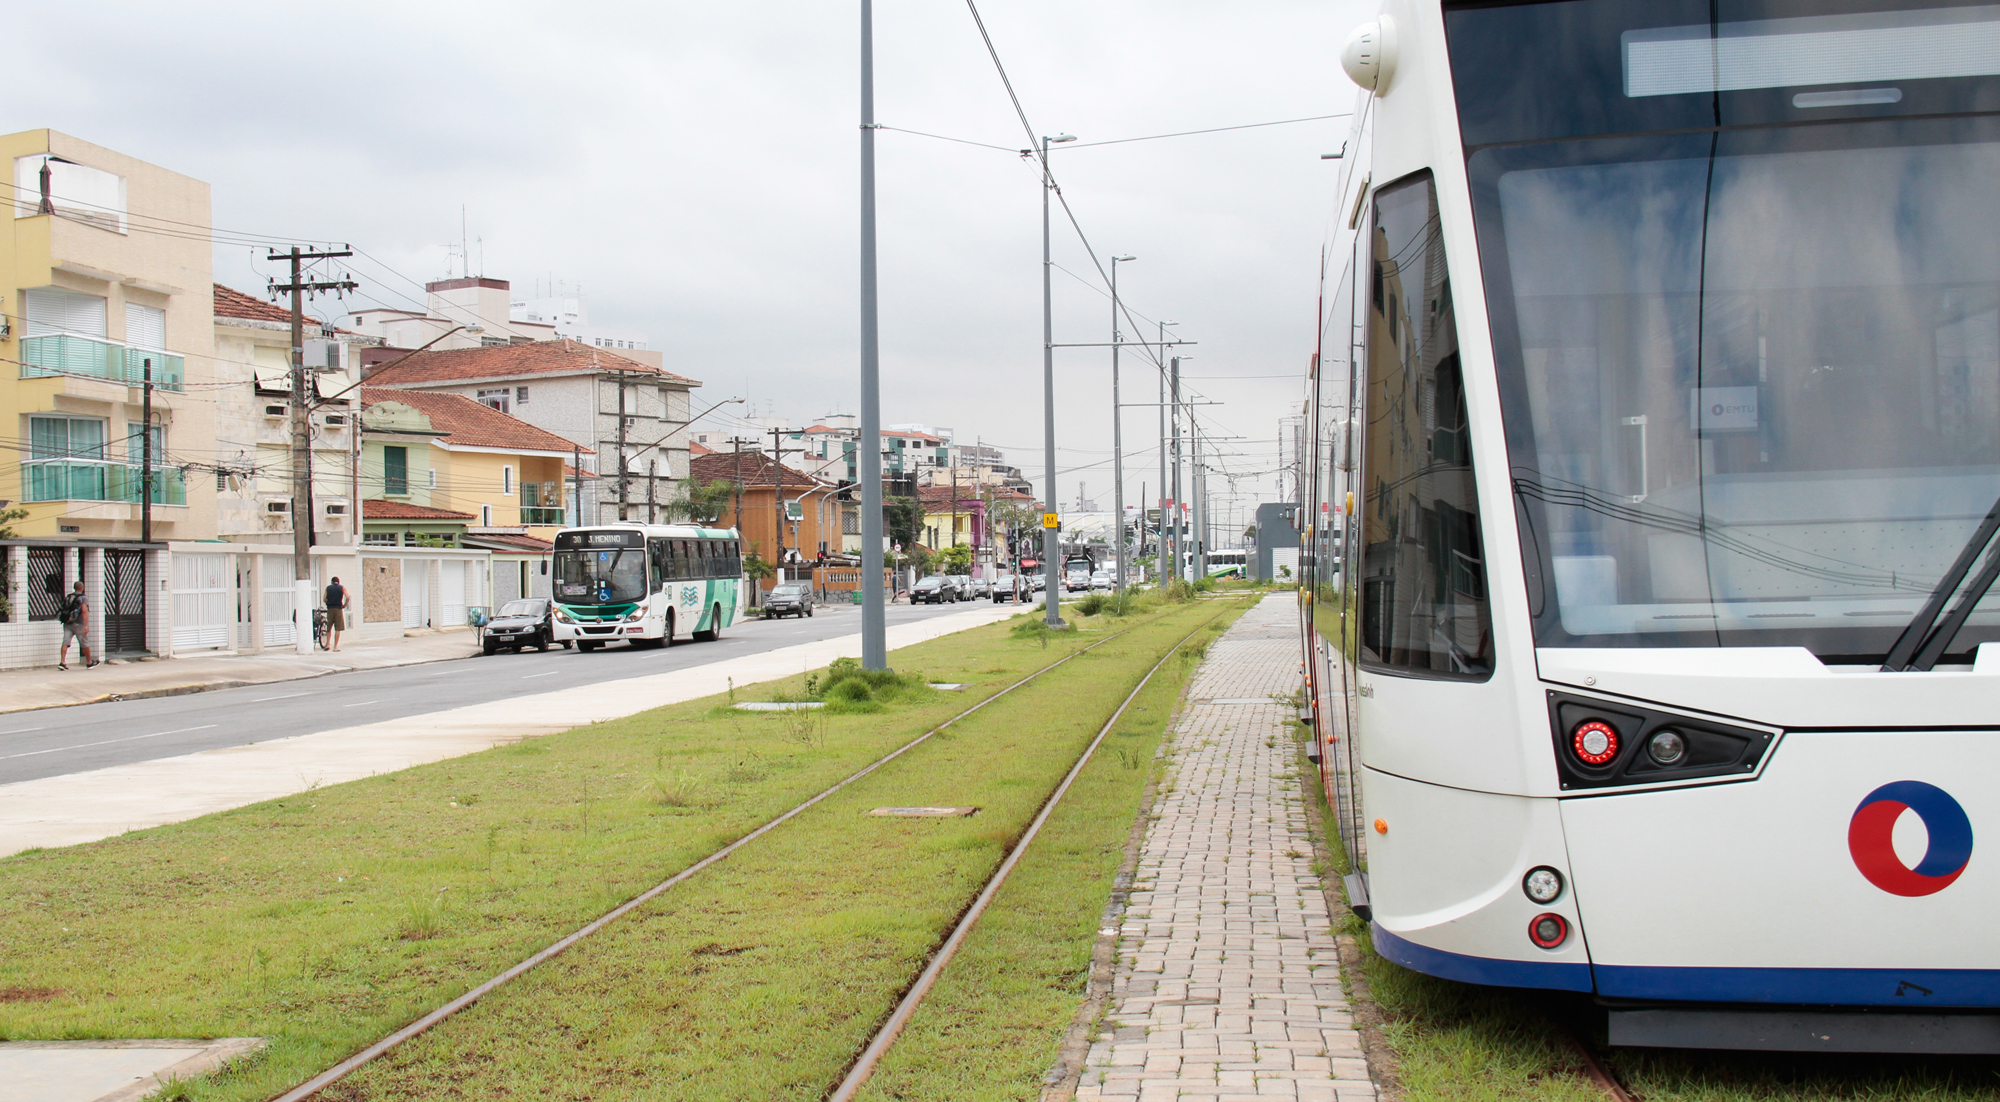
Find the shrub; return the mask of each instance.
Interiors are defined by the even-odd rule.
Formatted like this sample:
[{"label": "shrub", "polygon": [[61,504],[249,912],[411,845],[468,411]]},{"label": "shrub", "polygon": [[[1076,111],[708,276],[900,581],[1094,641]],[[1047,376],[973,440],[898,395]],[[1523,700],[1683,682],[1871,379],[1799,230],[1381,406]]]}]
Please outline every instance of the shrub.
[{"label": "shrub", "polygon": [[1105,611],[1108,605],[1112,603],[1103,593],[1093,592],[1076,602],[1075,606],[1078,613],[1085,616],[1095,616]]}]

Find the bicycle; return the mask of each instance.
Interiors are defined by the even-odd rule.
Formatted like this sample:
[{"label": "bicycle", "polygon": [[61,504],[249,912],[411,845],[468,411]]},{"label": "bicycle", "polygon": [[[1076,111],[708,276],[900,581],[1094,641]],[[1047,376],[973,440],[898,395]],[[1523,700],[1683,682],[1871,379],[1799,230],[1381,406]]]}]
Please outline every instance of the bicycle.
[{"label": "bicycle", "polygon": [[314,645],[317,650],[328,650],[328,618],[327,611],[323,608],[314,608],[312,612],[312,628]]}]

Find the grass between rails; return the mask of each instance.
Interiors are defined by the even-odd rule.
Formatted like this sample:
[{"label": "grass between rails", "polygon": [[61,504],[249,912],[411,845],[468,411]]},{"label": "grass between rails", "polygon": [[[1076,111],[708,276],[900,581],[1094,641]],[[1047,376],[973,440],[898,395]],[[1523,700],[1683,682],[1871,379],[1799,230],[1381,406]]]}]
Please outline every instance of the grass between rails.
[{"label": "grass between rails", "polygon": [[[1219,610],[1181,607],[1041,678],[810,811],[790,824],[350,1079],[330,1098],[379,1100],[465,1096],[552,1099],[810,1099],[830,1088],[1087,742],[1140,676],[1180,636]],[[884,819],[866,813],[883,805],[971,805],[981,809],[969,819]]]},{"label": "grass between rails", "polygon": [[[198,1099],[265,1098],[459,992],[778,813],[967,705],[1105,633],[1084,627],[1037,647],[1008,639],[1000,626],[949,636],[895,653],[898,667],[970,684],[967,692],[915,696],[891,713],[813,717],[733,712],[709,698],[474,755],[83,846],[21,854],[0,862],[0,1039],[258,1035],[273,1041],[266,1053],[189,1091]],[[760,688],[761,697],[803,691],[804,676]]]},{"label": "grass between rails", "polygon": [[1163,764],[1153,760],[1169,720],[1207,645],[1250,606],[1230,608],[1187,644],[1141,692],[1072,787],[862,1093],[863,1099],[1024,1100],[1037,1098],[1086,990],[1095,940],[1146,784],[1163,776]]},{"label": "grass between rails", "polygon": [[[1405,1102],[1604,1102],[1605,1093],[1589,1080],[1564,1024],[1591,1034],[1593,1007],[1584,997],[1455,983],[1403,968],[1375,954],[1366,924],[1347,912],[1340,933],[1353,935],[1363,948],[1365,976],[1383,1019],[1383,1033],[1395,1056]],[[2000,1060],[1984,1057],[1740,1053],[1620,1049],[1599,1058],[1627,1089],[1642,1102],[1819,1102],[1830,1099],[1881,1102],[1990,1102],[2000,1098]],[[1306,770],[1302,782],[1319,813],[1328,853],[1345,853],[1314,771]]]}]

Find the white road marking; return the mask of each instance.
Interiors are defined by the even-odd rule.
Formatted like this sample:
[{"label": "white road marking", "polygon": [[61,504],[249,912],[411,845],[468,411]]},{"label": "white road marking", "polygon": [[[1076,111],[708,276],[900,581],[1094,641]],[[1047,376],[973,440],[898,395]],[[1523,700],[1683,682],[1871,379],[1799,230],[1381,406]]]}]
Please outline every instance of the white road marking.
[{"label": "white road marking", "polygon": [[13,754],[0,757],[1,760],[93,747],[140,740],[174,734],[215,728],[216,724],[199,726],[96,742]]},{"label": "white road marking", "polygon": [[359,702],[342,705],[342,707],[347,708],[369,705],[370,704],[378,703],[380,700],[371,700],[369,701]]},{"label": "white road marking", "polygon": [[0,732],[0,736],[28,733],[38,731],[45,730],[47,727],[36,727],[4,732]]},{"label": "white road marking", "polygon": [[552,676],[563,671],[551,671],[531,675],[527,675],[520,679],[529,679],[548,676]]},{"label": "white road marking", "polygon": [[315,691],[309,691],[262,698],[253,698],[252,702],[264,702],[295,698],[307,695],[314,695]]}]

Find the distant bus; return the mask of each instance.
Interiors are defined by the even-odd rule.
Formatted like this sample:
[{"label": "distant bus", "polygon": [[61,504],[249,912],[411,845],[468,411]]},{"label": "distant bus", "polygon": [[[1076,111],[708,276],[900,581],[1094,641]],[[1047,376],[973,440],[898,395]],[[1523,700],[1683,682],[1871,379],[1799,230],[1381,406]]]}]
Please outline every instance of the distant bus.
[{"label": "distant bus", "polygon": [[591,651],[619,639],[634,647],[664,647],[683,634],[697,641],[714,641],[736,618],[741,608],[741,546],[737,530],[677,525],[618,524],[566,529],[556,533],[553,554],[554,638],[574,641],[579,651]]},{"label": "distant bus", "polygon": [[1242,549],[1224,549],[1210,552],[1206,556],[1208,577],[1247,577],[1248,553]]}]

